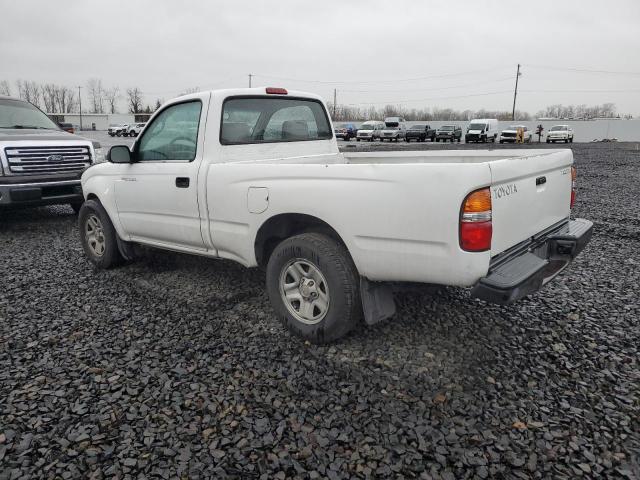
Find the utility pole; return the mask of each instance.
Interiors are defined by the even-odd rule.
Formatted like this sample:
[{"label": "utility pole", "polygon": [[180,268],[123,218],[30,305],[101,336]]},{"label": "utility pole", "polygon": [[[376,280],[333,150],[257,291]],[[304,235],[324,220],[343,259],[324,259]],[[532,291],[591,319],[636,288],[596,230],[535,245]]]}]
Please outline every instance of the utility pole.
[{"label": "utility pole", "polygon": [[520,64],[518,64],[517,67],[517,72],[515,85],[514,96],[512,114],[512,121],[516,120],[515,119],[515,115],[516,101],[518,85],[518,80],[520,75]]},{"label": "utility pole", "polygon": [[249,88],[253,87],[252,86],[252,79],[253,75],[252,74],[248,74],[249,80]]},{"label": "utility pole", "polygon": [[81,95],[81,86],[78,86],[78,94],[79,106],[80,124],[80,131],[82,131],[82,114]]},{"label": "utility pole", "polygon": [[333,119],[335,122],[336,113],[336,109],[337,93],[337,89],[334,89],[333,104]]}]

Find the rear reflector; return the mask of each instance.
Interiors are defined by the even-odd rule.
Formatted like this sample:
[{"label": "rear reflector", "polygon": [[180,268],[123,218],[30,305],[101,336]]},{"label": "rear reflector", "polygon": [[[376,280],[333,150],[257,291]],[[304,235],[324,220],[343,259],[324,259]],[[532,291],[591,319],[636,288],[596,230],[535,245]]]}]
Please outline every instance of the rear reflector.
[{"label": "rear reflector", "polygon": [[460,245],[463,250],[474,252],[478,252],[490,250],[491,246],[492,232],[492,216],[491,193],[489,188],[485,188],[472,192],[467,196],[462,204],[460,222]]},{"label": "rear reflector", "polygon": [[576,198],[577,182],[577,171],[575,166],[571,166],[571,178],[572,182],[571,187],[571,193],[570,208],[573,208],[575,203]]},{"label": "rear reflector", "polygon": [[266,93],[268,94],[287,95],[288,93],[286,89],[282,88],[271,87],[267,87],[266,89]]}]

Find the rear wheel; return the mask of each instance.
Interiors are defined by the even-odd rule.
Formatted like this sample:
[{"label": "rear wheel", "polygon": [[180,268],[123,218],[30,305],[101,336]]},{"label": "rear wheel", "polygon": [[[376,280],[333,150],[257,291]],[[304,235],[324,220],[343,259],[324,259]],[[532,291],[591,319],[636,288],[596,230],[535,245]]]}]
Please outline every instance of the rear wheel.
[{"label": "rear wheel", "polygon": [[327,343],[341,338],[355,327],[362,315],[358,275],[357,270],[345,246],[328,236],[317,233],[304,233],[284,240],[275,248],[269,259],[266,272],[267,290],[270,300],[284,326],[292,333],[313,343]]},{"label": "rear wheel", "polygon": [[123,260],[118,249],[117,240],[117,234],[107,213],[101,203],[96,200],[86,200],[80,209],[78,221],[82,246],[89,260],[98,268],[105,269],[112,267],[118,264]]}]

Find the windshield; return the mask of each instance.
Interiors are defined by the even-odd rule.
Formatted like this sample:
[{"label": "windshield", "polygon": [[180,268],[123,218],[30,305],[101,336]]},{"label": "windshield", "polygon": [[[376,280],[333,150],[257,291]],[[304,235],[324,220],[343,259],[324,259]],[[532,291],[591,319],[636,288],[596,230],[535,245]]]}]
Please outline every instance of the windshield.
[{"label": "windshield", "polygon": [[386,122],[385,124],[387,129],[394,129],[399,127],[399,123],[397,122]]},{"label": "windshield", "polygon": [[451,131],[455,129],[455,127],[453,126],[444,126],[439,130],[446,131]]},{"label": "windshield", "polygon": [[565,126],[553,126],[551,129],[551,131],[562,131],[567,130],[567,127]]},{"label": "windshield", "polygon": [[0,128],[9,129],[18,129],[22,128],[41,129],[59,130],[56,124],[52,121],[41,111],[29,103],[24,101],[8,99],[0,99]]},{"label": "windshield", "polygon": [[412,130],[423,130],[425,129],[425,125],[414,125],[409,129]]},{"label": "windshield", "polygon": [[473,123],[469,125],[468,129],[471,130],[482,130],[486,128],[486,124],[480,123]]},{"label": "windshield", "polygon": [[363,124],[357,129],[360,130],[373,130],[375,129],[375,125],[373,124],[365,124],[367,123]]}]

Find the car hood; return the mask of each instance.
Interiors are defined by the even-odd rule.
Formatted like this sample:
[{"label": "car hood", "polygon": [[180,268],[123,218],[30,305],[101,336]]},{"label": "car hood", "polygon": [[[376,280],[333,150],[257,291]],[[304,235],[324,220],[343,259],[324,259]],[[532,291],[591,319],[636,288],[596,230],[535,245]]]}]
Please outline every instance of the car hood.
[{"label": "car hood", "polygon": [[88,140],[78,136],[64,131],[33,129],[0,129],[0,141],[18,141],[41,140],[71,140],[75,139],[80,140]]}]

